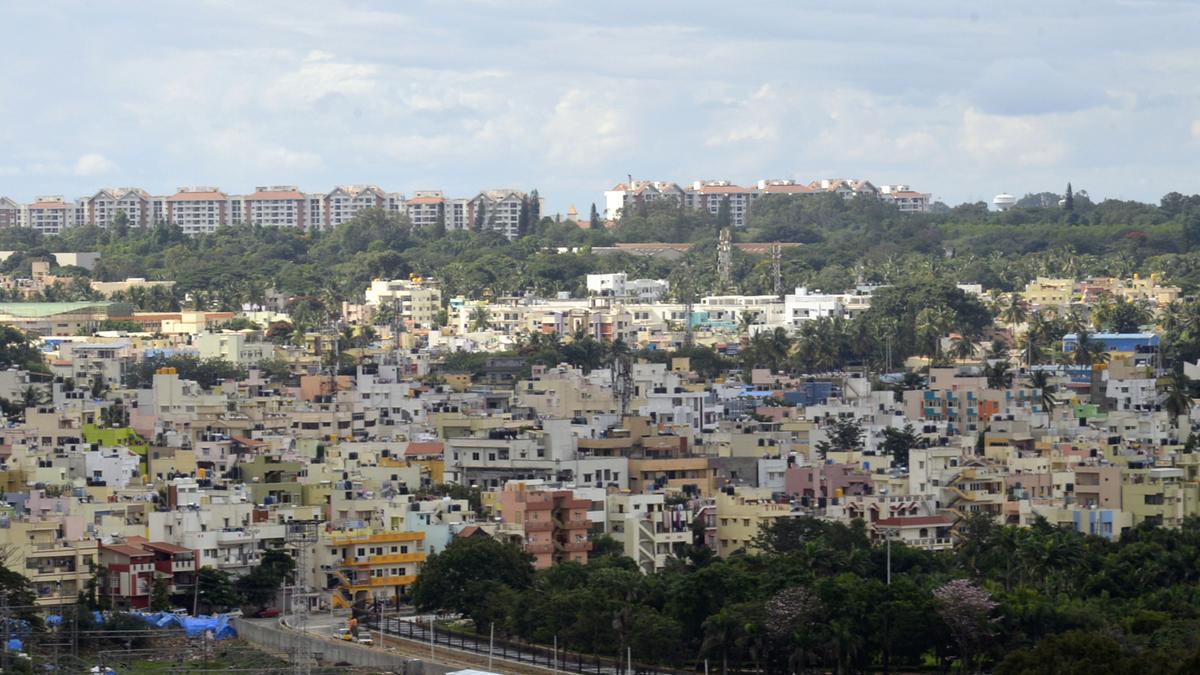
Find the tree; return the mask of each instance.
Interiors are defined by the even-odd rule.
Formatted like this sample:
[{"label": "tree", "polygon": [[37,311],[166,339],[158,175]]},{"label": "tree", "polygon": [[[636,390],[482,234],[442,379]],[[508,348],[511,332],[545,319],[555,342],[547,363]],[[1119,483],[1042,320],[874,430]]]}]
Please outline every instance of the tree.
[{"label": "tree", "polygon": [[595,230],[602,229],[602,222],[595,203],[591,203],[590,218],[590,229]]},{"label": "tree", "polygon": [[1024,300],[1020,294],[1016,293],[1010,293],[1008,298],[1001,311],[1001,317],[1010,327],[1014,327],[1024,322],[1028,314]]},{"label": "tree", "polygon": [[951,355],[958,361],[966,361],[974,357],[977,349],[975,342],[966,336],[961,336],[952,342],[950,350]]},{"label": "tree", "polygon": [[476,207],[474,227],[476,232],[482,232],[487,229],[488,221],[488,216],[485,202],[481,198]]},{"label": "tree", "polygon": [[35,627],[41,627],[41,618],[36,606],[36,600],[37,596],[33,585],[26,577],[4,565],[0,565],[0,599],[6,607],[13,608],[13,615],[17,618],[27,621]]},{"label": "tree", "polygon": [[31,336],[9,324],[0,325],[0,366],[6,367],[11,366],[21,369],[43,373],[49,372]]},{"label": "tree", "polygon": [[965,579],[958,579],[944,584],[933,591],[938,615],[948,629],[957,647],[964,671],[972,671],[980,650],[986,645],[992,634],[992,621],[991,614],[997,606],[989,593]]},{"label": "tree", "polygon": [[731,206],[729,196],[724,196],[720,201],[716,217],[716,226],[718,232],[731,226],[732,219],[731,216]]},{"label": "tree", "polygon": [[884,428],[884,438],[882,448],[885,454],[891,457],[893,466],[904,469],[908,469],[909,463],[909,454],[912,449],[918,447],[920,440],[912,424],[906,424],[901,430],[893,427]]},{"label": "tree", "polygon": [[471,330],[477,332],[487,331],[491,326],[491,316],[490,311],[485,305],[479,305],[473,308],[469,316],[470,320]]},{"label": "tree", "polygon": [[1074,202],[1074,195],[1070,181],[1068,182],[1063,200],[1063,209],[1069,213],[1074,212],[1075,205]]},{"label": "tree", "polygon": [[150,604],[150,610],[156,612],[170,610],[173,606],[168,586],[165,580],[161,578],[156,578],[154,582]]},{"label": "tree", "polygon": [[996,389],[1003,389],[1012,385],[1013,375],[1010,369],[1011,365],[1007,360],[1000,360],[984,366],[984,373],[989,388]]},{"label": "tree", "polygon": [[1190,380],[1183,373],[1177,373],[1160,379],[1157,383],[1157,388],[1162,400],[1162,406],[1169,414],[1172,427],[1177,429],[1179,424],[1179,418],[1189,416],[1193,405],[1193,400],[1190,394]]},{"label": "tree", "polygon": [[861,420],[857,418],[829,417],[825,427],[825,432],[828,439],[829,450],[840,452],[847,452],[861,448],[862,444],[863,429]]},{"label": "tree", "polygon": [[488,537],[454,539],[444,550],[428,557],[412,587],[412,599],[415,606],[422,611],[449,611],[472,617],[488,593],[502,586],[518,590],[526,589],[533,583],[533,557],[513,544],[504,543]]},{"label": "tree", "polygon": [[1047,412],[1051,412],[1057,406],[1058,401],[1055,395],[1057,386],[1051,383],[1048,373],[1043,370],[1036,370],[1031,373],[1029,377],[1029,382],[1030,386],[1040,391],[1040,400],[1042,409]]},{"label": "tree", "polygon": [[198,577],[197,601],[203,612],[210,613],[235,607],[240,604],[240,598],[228,573],[206,565],[199,570]]},{"label": "tree", "polygon": [[283,550],[269,549],[264,553],[261,563],[249,573],[237,579],[234,586],[245,603],[258,607],[264,607],[272,602],[285,582],[295,569],[295,561]]}]

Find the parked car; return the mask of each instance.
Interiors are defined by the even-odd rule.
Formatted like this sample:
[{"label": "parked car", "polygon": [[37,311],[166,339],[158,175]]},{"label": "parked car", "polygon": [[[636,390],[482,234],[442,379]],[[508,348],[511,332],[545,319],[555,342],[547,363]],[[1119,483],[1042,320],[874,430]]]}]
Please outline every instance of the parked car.
[{"label": "parked car", "polygon": [[276,608],[265,608],[253,615],[257,618],[275,618],[281,615],[281,611]]},{"label": "parked car", "polygon": [[358,644],[365,645],[373,645],[373,639],[368,635],[357,637],[356,641]]}]

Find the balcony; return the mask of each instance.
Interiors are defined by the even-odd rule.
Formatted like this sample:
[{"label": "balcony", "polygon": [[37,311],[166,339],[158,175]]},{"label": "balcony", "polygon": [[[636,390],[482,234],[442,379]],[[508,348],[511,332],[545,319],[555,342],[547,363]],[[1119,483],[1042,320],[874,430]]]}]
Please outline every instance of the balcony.
[{"label": "balcony", "polygon": [[347,557],[342,561],[342,565],[347,566],[361,566],[378,565],[398,563],[404,563],[423,562],[426,554],[418,552],[416,553],[404,553],[354,557]]},{"label": "balcony", "polygon": [[525,544],[525,551],[532,554],[546,554],[553,553],[555,549],[555,544],[548,542],[544,543],[541,542],[537,543],[529,543]]},{"label": "balcony", "polygon": [[403,576],[372,576],[368,578],[358,577],[349,578],[351,589],[368,588],[388,587],[395,586],[406,586],[414,583],[416,579],[416,575],[405,575]]},{"label": "balcony", "polygon": [[555,525],[554,521],[544,520],[532,520],[524,522],[524,530],[528,532],[536,532],[549,531],[553,529]]},{"label": "balcony", "polygon": [[588,541],[577,541],[575,542],[556,542],[556,548],[563,551],[570,552],[584,552],[592,550],[592,542]]}]

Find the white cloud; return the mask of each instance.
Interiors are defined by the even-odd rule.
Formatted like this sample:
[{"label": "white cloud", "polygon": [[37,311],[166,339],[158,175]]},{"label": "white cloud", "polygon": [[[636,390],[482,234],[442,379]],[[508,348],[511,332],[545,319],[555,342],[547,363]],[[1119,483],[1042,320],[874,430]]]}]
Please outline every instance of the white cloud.
[{"label": "white cloud", "polygon": [[548,157],[554,161],[585,165],[606,159],[625,147],[632,137],[630,120],[626,110],[617,104],[613,95],[602,96],[580,89],[570,89],[559,98],[548,121],[545,126],[543,136],[549,140]]},{"label": "white cloud", "polygon": [[264,91],[264,103],[273,108],[290,108],[298,104],[310,104],[330,95],[341,95],[355,97],[371,96],[376,90],[380,68],[374,64],[335,60],[334,55],[314,51],[307,56],[299,68],[280,77]]},{"label": "white cloud", "polygon": [[1191,128],[1191,134],[1193,139],[1200,140],[1200,119],[1192,121]]},{"label": "white cloud", "polygon": [[238,129],[221,132],[214,135],[203,144],[212,159],[218,162],[247,162],[261,171],[283,171],[287,172],[317,169],[322,166],[322,158],[316,152],[295,149],[271,141],[262,134],[248,129]]},{"label": "white cloud", "polygon": [[1016,117],[986,114],[974,108],[968,108],[963,112],[961,146],[972,158],[990,163],[1013,164],[1020,166],[1048,166],[1060,161],[1067,155],[1067,147],[1048,118],[1025,116]]},{"label": "white cloud", "polygon": [[73,173],[78,176],[88,177],[101,175],[115,171],[117,168],[116,164],[104,156],[98,153],[88,153],[80,157],[76,162],[73,169]]}]

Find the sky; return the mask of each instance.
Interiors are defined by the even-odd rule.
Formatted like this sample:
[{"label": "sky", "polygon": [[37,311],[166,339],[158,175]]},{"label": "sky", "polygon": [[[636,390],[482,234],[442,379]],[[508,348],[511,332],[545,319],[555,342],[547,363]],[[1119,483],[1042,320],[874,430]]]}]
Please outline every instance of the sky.
[{"label": "sky", "polygon": [[0,194],[25,202],[42,193],[79,197],[107,186],[134,186],[165,195],[184,185],[212,185],[234,194],[262,185],[296,185],[308,192],[326,192],[336,184],[368,183],[407,194],[427,188],[465,197],[487,188],[539,189],[549,212],[604,203],[602,192],[627,177],[685,182],[719,178],[748,185],[762,178],[866,178],[877,184],[905,183],[950,204],[989,199],[997,193],[1061,192],[1068,181],[1094,196],[1156,201],[1167,192],[1200,193],[1200,42],[1200,3],[1090,0],[771,2],[512,0],[374,2],[206,0],[104,3],[0,1]]}]

